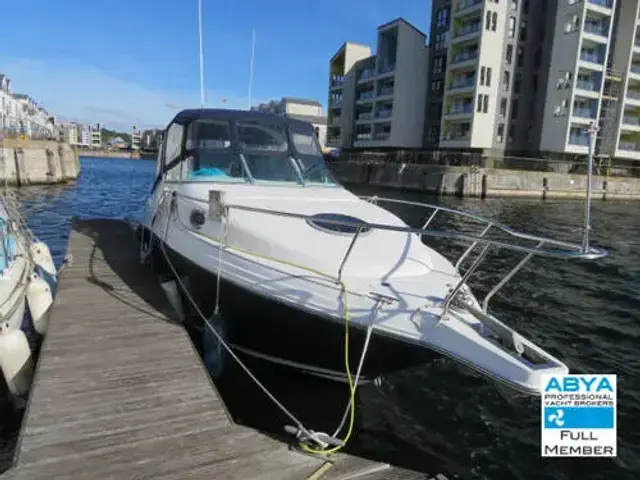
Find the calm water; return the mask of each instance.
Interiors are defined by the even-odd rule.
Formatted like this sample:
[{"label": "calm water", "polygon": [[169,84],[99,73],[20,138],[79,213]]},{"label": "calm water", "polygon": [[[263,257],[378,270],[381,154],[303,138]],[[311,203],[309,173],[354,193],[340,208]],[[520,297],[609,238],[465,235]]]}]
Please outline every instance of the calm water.
[{"label": "calm water", "polygon": [[[453,477],[475,479],[636,479],[640,477],[640,203],[635,202],[595,202],[593,210],[594,242],[610,250],[611,256],[596,263],[534,260],[492,301],[496,314],[564,360],[576,371],[618,374],[619,392],[618,423],[620,456],[614,460],[559,460],[539,458],[539,400],[507,398],[490,384],[446,361],[405,372],[390,379],[379,389],[364,387],[359,393],[356,433],[348,447],[353,453],[429,472],[443,471]],[[118,159],[88,159],[82,159],[82,175],[75,186],[26,188],[19,191],[31,227],[50,247],[58,263],[64,257],[71,216],[140,219],[154,171],[154,162]],[[522,200],[471,200],[441,199],[442,203],[480,212],[495,219],[527,231],[577,239],[582,221],[582,203]],[[312,428],[334,430],[346,400],[345,387],[296,376],[283,377],[268,371],[263,381]],[[233,372],[231,379],[218,385],[237,421],[277,434],[282,433],[283,418],[247,381]],[[9,458],[20,419],[0,405],[0,464]],[[515,257],[490,257],[490,270],[481,272],[472,287],[482,294],[504,269],[518,261]],[[412,224],[424,222],[424,212],[405,208],[397,211]],[[425,196],[376,191],[391,196],[436,201]],[[459,250],[447,244],[443,249],[450,255]]]}]

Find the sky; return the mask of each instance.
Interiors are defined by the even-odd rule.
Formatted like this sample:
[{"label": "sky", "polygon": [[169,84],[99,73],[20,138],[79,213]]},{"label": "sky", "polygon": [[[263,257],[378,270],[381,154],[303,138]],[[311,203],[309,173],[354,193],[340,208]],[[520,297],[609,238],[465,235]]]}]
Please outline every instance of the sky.
[{"label": "sky", "polygon": [[[0,32],[0,72],[11,78],[14,93],[27,93],[60,119],[84,122],[100,122],[109,127],[129,130],[133,124],[139,128],[164,127],[178,110],[200,105],[197,0],[111,0],[107,2],[88,2],[84,0],[30,0],[28,9],[20,2],[4,2]],[[375,46],[377,26],[401,16],[427,34],[432,0],[202,0],[205,103],[206,107],[248,108],[249,100],[249,80],[252,30],[256,34],[252,104],[288,96],[316,99],[326,108],[329,59],[346,40]]]}]

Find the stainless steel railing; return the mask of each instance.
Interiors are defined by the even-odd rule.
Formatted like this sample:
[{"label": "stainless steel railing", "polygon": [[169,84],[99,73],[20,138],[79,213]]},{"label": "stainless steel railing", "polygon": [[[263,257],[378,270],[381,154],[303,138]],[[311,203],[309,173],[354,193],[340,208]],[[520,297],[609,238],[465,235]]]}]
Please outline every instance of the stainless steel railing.
[{"label": "stainless steel railing", "polygon": [[[360,198],[376,204],[383,203],[407,205],[420,207],[431,210],[429,216],[421,228],[365,222],[360,222],[323,218],[322,223],[351,227],[355,232],[349,245],[340,263],[337,280],[341,279],[344,267],[362,231],[373,229],[405,233],[412,233],[422,237],[444,238],[468,242],[469,246],[460,256],[455,263],[455,267],[460,277],[456,285],[452,288],[443,302],[443,318],[447,313],[451,303],[469,279],[483,262],[490,248],[497,248],[525,254],[524,258],[517,263],[489,292],[482,301],[482,310],[487,312],[490,299],[520,270],[536,255],[555,258],[594,260],[607,256],[608,252],[598,247],[588,246],[529,234],[517,231],[507,226],[473,213],[446,207],[411,201],[374,196]],[[472,220],[480,224],[482,230],[479,234],[453,230],[438,230],[430,227],[436,216],[445,214],[461,217]],[[314,215],[310,215],[235,204],[224,204],[226,211],[236,210],[283,217],[296,218],[307,221],[316,219]],[[462,262],[481,244],[482,249],[468,269],[462,275],[460,269]],[[504,235],[507,239],[496,239],[487,237],[490,232],[498,232]],[[175,192],[177,196],[207,204],[210,204],[204,200],[182,195]],[[516,243],[521,241],[531,242],[527,245]]]}]

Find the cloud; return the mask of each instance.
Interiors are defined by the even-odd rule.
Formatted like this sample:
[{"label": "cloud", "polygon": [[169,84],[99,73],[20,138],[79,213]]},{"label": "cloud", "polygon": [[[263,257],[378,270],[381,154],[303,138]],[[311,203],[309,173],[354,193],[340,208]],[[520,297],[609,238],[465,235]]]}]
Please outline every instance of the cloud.
[{"label": "cloud", "polygon": [[[129,129],[134,125],[141,128],[165,126],[180,109],[199,106],[199,91],[196,86],[193,91],[167,91],[149,87],[131,80],[125,80],[91,65],[76,62],[53,60],[19,60],[6,63],[3,72],[12,79],[13,90],[17,93],[28,93],[50,112],[60,118],[89,123],[99,122],[112,128]],[[239,97],[222,92],[206,91],[207,107],[246,108],[247,98]]]}]

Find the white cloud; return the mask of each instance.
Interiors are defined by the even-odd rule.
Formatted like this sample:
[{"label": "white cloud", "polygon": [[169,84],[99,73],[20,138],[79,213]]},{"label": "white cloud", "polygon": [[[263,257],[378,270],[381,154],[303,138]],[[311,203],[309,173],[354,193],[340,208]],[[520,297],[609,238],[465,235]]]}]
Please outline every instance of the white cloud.
[{"label": "white cloud", "polygon": [[[3,67],[2,72],[12,79],[12,86],[14,93],[28,93],[51,113],[63,119],[85,122],[99,122],[112,128],[127,129],[134,125],[141,128],[161,126],[165,126],[180,109],[199,106],[199,88],[196,82],[193,92],[179,92],[151,89],[137,83],[119,78],[94,66],[75,62],[52,60],[21,60],[10,62]],[[246,108],[248,99],[208,90],[205,94],[207,101],[206,107]]]}]

